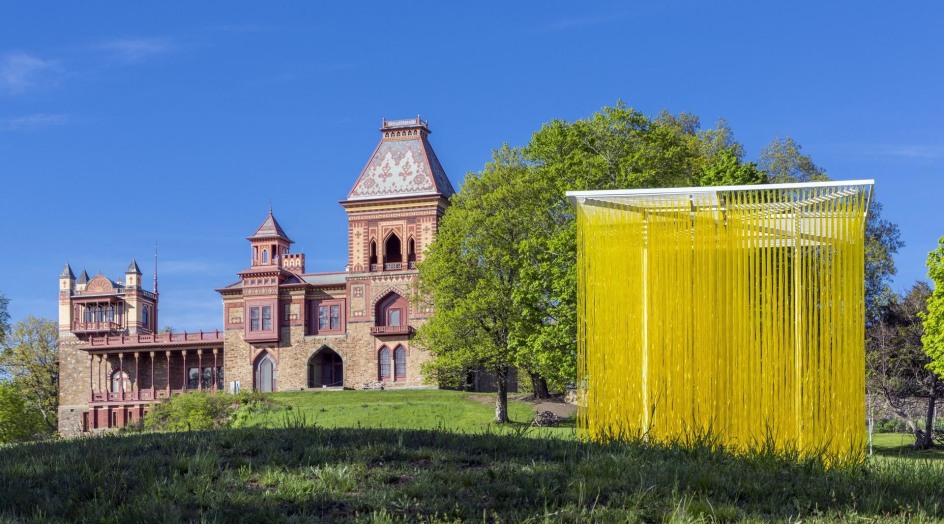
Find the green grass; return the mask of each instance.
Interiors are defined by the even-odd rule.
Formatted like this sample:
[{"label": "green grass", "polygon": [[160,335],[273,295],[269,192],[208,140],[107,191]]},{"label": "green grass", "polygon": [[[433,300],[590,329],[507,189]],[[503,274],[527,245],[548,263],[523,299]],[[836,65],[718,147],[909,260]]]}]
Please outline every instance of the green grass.
[{"label": "green grass", "polygon": [[[280,404],[246,428],[188,433],[121,434],[57,442],[41,442],[0,448],[0,521],[117,522],[264,522],[360,521],[365,522],[649,522],[808,521],[885,522],[936,521],[944,518],[944,459],[903,450],[892,437],[882,436],[882,454],[858,466],[826,470],[815,460],[795,460],[762,450],[750,456],[735,456],[710,446],[653,446],[641,442],[600,445],[574,441],[572,427],[548,433],[529,430],[522,420],[530,416],[528,403],[513,404],[512,416],[520,422],[501,429],[488,423],[494,409],[461,393],[441,391],[305,393],[274,395]],[[306,419],[295,428],[277,428],[293,416]],[[413,422],[439,429],[402,429]],[[423,418],[430,413],[443,417],[434,423]]]},{"label": "green grass", "polygon": [[[275,409],[253,415],[247,424],[251,426],[272,426],[277,425],[282,412],[289,408],[303,414],[319,426],[329,428],[352,427],[420,429],[446,428],[463,431],[481,429],[488,425],[494,416],[494,395],[480,394],[441,390],[419,390],[375,391],[323,391],[276,393],[269,397],[276,404]],[[509,405],[509,417],[515,422],[530,422],[534,411],[528,403],[511,401]]]}]

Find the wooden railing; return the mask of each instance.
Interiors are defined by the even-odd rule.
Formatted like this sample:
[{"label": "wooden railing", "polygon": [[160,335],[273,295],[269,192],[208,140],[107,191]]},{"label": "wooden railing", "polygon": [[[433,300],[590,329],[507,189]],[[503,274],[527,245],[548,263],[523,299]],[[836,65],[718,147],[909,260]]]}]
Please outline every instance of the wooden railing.
[{"label": "wooden railing", "polygon": [[118,323],[107,321],[102,321],[98,322],[74,322],[73,325],[72,330],[77,332],[82,331],[112,332],[121,329]]},{"label": "wooden railing", "polygon": [[371,335],[375,336],[386,335],[402,335],[411,333],[411,326],[372,326],[371,329]]},{"label": "wooden railing", "polygon": [[223,342],[224,338],[224,333],[218,330],[207,332],[202,331],[191,333],[187,332],[179,333],[164,333],[141,335],[124,335],[97,337],[90,337],[88,344],[95,347],[106,346],[120,346],[150,344],[172,344],[194,342]]}]

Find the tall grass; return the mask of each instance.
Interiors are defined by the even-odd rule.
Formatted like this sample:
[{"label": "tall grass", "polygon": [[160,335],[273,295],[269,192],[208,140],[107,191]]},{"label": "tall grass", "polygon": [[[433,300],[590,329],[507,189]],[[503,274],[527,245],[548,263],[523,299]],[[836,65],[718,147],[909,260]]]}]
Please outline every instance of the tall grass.
[{"label": "tall grass", "polygon": [[915,520],[944,518],[944,465],[939,461],[880,460],[852,466],[826,468],[822,462],[760,451],[750,456],[736,456],[707,441],[658,447],[641,441],[600,444],[517,435],[505,430],[466,432],[396,429],[299,427],[283,429],[248,428],[184,433],[112,435],[60,442],[33,443],[0,449],[0,520],[117,521],[406,521],[572,522],[786,520]]}]

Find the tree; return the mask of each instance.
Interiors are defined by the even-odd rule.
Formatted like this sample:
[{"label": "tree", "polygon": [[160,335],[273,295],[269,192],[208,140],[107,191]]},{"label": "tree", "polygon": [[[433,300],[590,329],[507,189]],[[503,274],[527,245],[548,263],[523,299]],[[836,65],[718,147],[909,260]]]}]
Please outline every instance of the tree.
[{"label": "tree", "polygon": [[9,299],[2,294],[0,294],[0,344],[1,346],[9,330],[9,324],[10,318],[8,310]]},{"label": "tree", "polygon": [[28,440],[39,434],[43,433],[45,426],[39,413],[30,407],[19,389],[11,381],[0,381],[0,444],[4,443]]},{"label": "tree", "polygon": [[29,408],[35,410],[41,417],[48,431],[53,433],[57,427],[58,395],[58,325],[54,321],[28,316],[13,326],[0,351],[0,371],[11,379],[13,385],[25,399]]},{"label": "tree", "polygon": [[713,129],[701,130],[698,117],[687,113],[672,115],[663,111],[654,121],[620,102],[585,119],[574,122],[552,121],[536,132],[522,154],[532,167],[531,200],[539,205],[541,215],[521,247],[521,286],[516,288],[527,324],[533,328],[519,339],[518,365],[526,370],[536,385],[546,378],[559,385],[574,381],[576,370],[576,228],[574,211],[563,195],[568,190],[613,189],[651,187],[754,184],[766,183],[766,176],[755,164],[742,162],[743,149],[733,138],[731,130],[722,119]]},{"label": "tree", "polygon": [[495,152],[493,159],[480,174],[467,176],[461,191],[452,197],[451,204],[441,221],[437,238],[418,267],[420,274],[420,295],[432,305],[436,313],[419,330],[420,339],[436,358],[425,366],[424,372],[447,384],[456,382],[466,369],[486,369],[494,374],[498,387],[495,422],[508,422],[507,398],[509,369],[516,364],[517,351],[512,333],[522,327],[522,309],[516,302],[514,291],[520,282],[520,261],[517,248],[527,235],[528,219],[539,211],[529,199],[527,168],[518,151],[506,147]]},{"label": "tree", "polygon": [[815,164],[809,156],[801,153],[801,146],[790,137],[773,139],[760,154],[759,168],[766,173],[771,183],[811,182],[816,181],[825,181],[830,179],[824,170]]},{"label": "tree", "polygon": [[922,315],[924,334],[922,340],[924,350],[930,360],[928,366],[938,377],[944,377],[944,237],[941,237],[937,248],[929,253],[927,263],[929,276],[934,283],[934,290],[927,299],[927,310]]},{"label": "tree", "polygon": [[420,337],[436,357],[426,368],[427,374],[447,383],[457,383],[464,368],[486,367],[500,378],[495,420],[506,420],[504,377],[512,365],[529,376],[536,396],[547,395],[548,389],[574,382],[576,373],[576,240],[575,213],[564,197],[566,190],[700,185],[705,182],[730,184],[763,182],[765,177],[754,165],[741,162],[741,148],[722,121],[717,128],[701,132],[697,117],[662,113],[655,121],[620,103],[573,123],[556,120],[542,126],[525,149],[501,148],[481,173],[470,174],[443,217],[436,242],[420,265],[421,289],[437,312],[420,330]]},{"label": "tree", "polygon": [[[891,413],[908,425],[915,437],[915,448],[927,449],[933,446],[933,422],[936,401],[944,396],[944,382],[927,368],[931,360],[923,351],[922,338],[925,332],[920,320],[926,309],[927,300],[931,293],[930,287],[925,282],[918,282],[903,296],[894,296],[880,308],[881,313],[867,329],[867,361],[869,389],[881,396]],[[916,400],[925,402],[924,408],[915,409]],[[924,424],[922,428],[918,420],[923,410]]]}]

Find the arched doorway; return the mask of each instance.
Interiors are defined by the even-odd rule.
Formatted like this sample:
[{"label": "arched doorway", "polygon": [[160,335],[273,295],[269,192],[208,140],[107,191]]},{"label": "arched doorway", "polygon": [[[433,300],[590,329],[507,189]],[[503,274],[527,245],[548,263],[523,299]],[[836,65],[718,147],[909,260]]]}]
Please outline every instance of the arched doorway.
[{"label": "arched doorway", "polygon": [[255,389],[263,393],[276,391],[276,363],[269,353],[265,353],[257,359],[255,367]]},{"label": "arched doorway", "polygon": [[339,354],[327,347],[323,347],[309,359],[308,366],[308,388],[333,387],[343,387],[343,362]]}]

